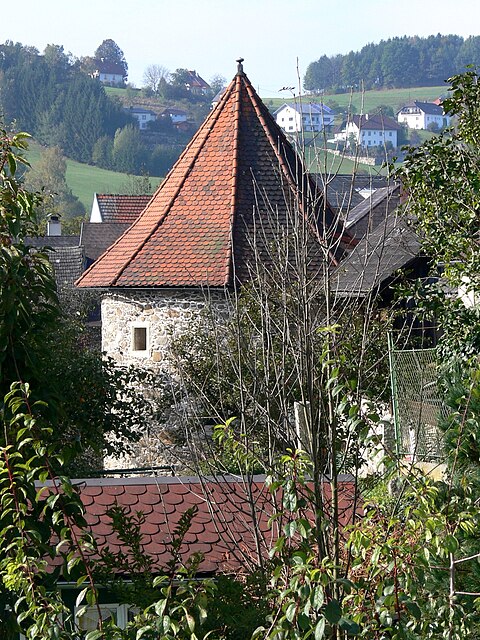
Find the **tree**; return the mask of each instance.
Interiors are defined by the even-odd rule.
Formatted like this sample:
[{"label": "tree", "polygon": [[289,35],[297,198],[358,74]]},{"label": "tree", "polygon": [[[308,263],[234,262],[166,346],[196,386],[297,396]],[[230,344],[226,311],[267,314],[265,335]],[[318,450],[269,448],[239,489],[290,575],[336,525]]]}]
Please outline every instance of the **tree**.
[{"label": "tree", "polygon": [[45,47],[43,54],[44,58],[48,65],[59,70],[63,72],[67,71],[70,66],[71,62],[70,63],[71,54],[65,54],[63,45],[56,45],[50,44]]},{"label": "tree", "polygon": [[53,213],[63,215],[70,218],[85,214],[84,207],[68,186],[66,180],[66,161],[60,148],[56,147],[43,148],[39,161],[26,174],[26,186],[33,191],[43,192],[44,196],[41,208],[44,218]]},{"label": "tree", "polygon": [[168,82],[170,75],[169,70],[164,66],[155,64],[151,64],[146,68],[144,72],[143,79],[145,86],[150,88],[156,94],[162,81]]},{"label": "tree", "polygon": [[128,66],[125,58],[124,53],[114,40],[110,39],[105,39],[94,52],[94,57],[96,60],[100,60],[104,62],[109,62],[117,65],[123,69],[123,75],[125,80],[128,74]]},{"label": "tree", "polygon": [[217,95],[216,94],[227,86],[227,82],[225,77],[220,74],[215,74],[210,80],[209,82],[213,96]]},{"label": "tree", "polygon": [[115,169],[124,173],[137,174],[141,173],[142,163],[145,158],[146,149],[141,137],[138,127],[134,125],[127,125],[126,127],[117,130],[115,134],[113,146],[113,161]]}]

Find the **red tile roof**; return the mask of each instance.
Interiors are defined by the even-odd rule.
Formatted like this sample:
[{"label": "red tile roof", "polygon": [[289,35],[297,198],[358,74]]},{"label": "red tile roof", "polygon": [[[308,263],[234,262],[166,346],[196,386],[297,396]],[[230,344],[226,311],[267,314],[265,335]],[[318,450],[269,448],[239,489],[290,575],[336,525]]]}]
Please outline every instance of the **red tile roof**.
[{"label": "red tile roof", "polygon": [[[99,258],[77,283],[81,287],[163,287],[220,286],[231,285],[235,267],[235,276],[243,281],[247,276],[247,262],[252,256],[251,239],[255,230],[261,230],[264,248],[269,244],[274,233],[272,220],[286,228],[295,207],[304,215],[314,207],[317,219],[325,220],[328,227],[337,223],[329,206],[323,212],[323,198],[306,172],[286,137],[256,93],[239,63],[239,71],[226,90],[219,104],[209,115],[143,212],[124,235]],[[318,261],[322,260],[317,243]]]},{"label": "red tile roof", "polygon": [[151,199],[153,195],[133,195],[111,194],[95,194],[101,216],[104,223],[113,223],[132,224],[138,217],[145,208]]},{"label": "red tile roof", "polygon": [[[248,490],[246,481],[235,477],[210,478],[186,477],[128,478],[118,479],[108,478],[73,481],[78,486],[85,509],[85,516],[100,550],[108,547],[112,552],[125,551],[111,527],[111,520],[106,513],[114,505],[125,506],[132,515],[140,511],[145,515],[145,521],[141,528],[145,553],[152,558],[157,569],[163,568],[171,558],[170,547],[174,530],[183,514],[191,507],[198,508],[179,552],[185,562],[193,552],[200,552],[205,556],[198,569],[202,573],[227,572],[241,573],[246,568],[259,565],[250,503],[247,498],[249,489],[254,501],[258,520],[255,527],[260,539],[260,552],[266,559],[276,530],[269,527],[269,518],[274,512],[273,500],[265,484],[265,476],[253,476]],[[354,504],[354,482],[349,475],[340,482],[340,518],[343,525],[347,524],[353,512]],[[330,486],[325,484],[326,499],[330,494]],[[284,523],[280,519],[275,526],[282,527]],[[61,559],[57,558],[55,564],[60,564]]]}]

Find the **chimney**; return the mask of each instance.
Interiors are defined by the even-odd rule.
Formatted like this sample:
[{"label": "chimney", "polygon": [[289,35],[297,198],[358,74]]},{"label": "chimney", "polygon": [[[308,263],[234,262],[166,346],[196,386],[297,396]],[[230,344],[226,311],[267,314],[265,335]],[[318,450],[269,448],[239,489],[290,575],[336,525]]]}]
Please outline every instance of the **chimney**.
[{"label": "chimney", "polygon": [[51,215],[48,220],[47,225],[47,236],[61,236],[61,223],[58,215]]}]

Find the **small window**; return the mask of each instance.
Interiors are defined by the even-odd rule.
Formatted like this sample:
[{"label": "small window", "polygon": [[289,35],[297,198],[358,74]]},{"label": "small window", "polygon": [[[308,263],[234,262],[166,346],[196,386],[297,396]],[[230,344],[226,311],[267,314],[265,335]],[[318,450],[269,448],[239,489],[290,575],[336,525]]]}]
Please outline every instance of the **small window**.
[{"label": "small window", "polygon": [[145,324],[140,324],[132,326],[131,343],[131,347],[132,351],[138,355],[147,355],[149,346],[149,335],[148,326]]}]

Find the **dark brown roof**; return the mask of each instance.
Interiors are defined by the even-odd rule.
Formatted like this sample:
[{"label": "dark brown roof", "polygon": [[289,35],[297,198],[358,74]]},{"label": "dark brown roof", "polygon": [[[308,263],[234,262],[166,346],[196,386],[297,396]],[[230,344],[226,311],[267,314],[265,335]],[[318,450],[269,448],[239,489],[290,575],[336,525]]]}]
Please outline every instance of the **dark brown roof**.
[{"label": "dark brown roof", "polygon": [[119,75],[123,78],[125,75],[125,70],[123,65],[115,62],[100,60],[96,60],[97,72],[107,74]]},{"label": "dark brown roof", "polygon": [[366,130],[401,130],[401,125],[390,117],[384,116],[382,114],[370,115],[362,115],[356,114],[352,116],[351,120],[359,129]]},{"label": "dark brown roof", "polygon": [[[175,528],[185,511],[194,506],[197,510],[179,551],[184,562],[193,552],[201,552],[204,557],[199,568],[200,573],[231,572],[241,573],[249,566],[258,566],[258,557],[254,529],[259,535],[261,554],[267,559],[275,524],[272,529],[268,522],[275,508],[263,476],[255,476],[248,481],[238,477],[225,476],[218,478],[178,477],[105,478],[72,481],[78,486],[85,509],[85,517],[100,550],[109,547],[112,552],[122,551],[128,553],[111,527],[111,519],[106,512],[115,505],[127,508],[130,515],[141,511],[145,517],[141,530],[145,553],[153,559],[157,569],[165,566],[170,559],[171,543]],[[353,513],[355,492],[352,476],[343,476],[340,483],[340,521],[343,526],[348,523]],[[248,496],[251,490],[257,521],[253,522],[251,506]],[[330,485],[325,483],[326,505],[330,494]],[[281,528],[284,523],[280,519],[277,525]]]},{"label": "dark brown roof", "polygon": [[143,195],[103,194],[94,194],[96,199],[103,223],[114,223],[131,224],[137,219],[139,215],[145,208],[153,196],[147,194]]},{"label": "dark brown roof", "polygon": [[[284,134],[256,93],[240,65],[240,69],[217,106],[209,115],[140,216],[125,233],[82,277],[77,284],[82,287],[159,287],[224,286],[232,284],[234,275],[241,280],[246,279],[247,264],[253,257],[251,242],[255,230],[261,229],[264,247],[272,242],[272,218],[284,228],[291,224],[292,210],[311,218],[312,224],[321,217],[331,231],[337,221],[328,205],[323,213],[323,197],[307,174]],[[319,263],[322,251],[317,249]],[[259,245],[256,240],[256,250],[261,252]]]},{"label": "dark brown roof", "polygon": [[126,223],[109,222],[97,223],[83,222],[81,229],[80,243],[84,248],[86,257],[90,265],[94,261],[101,255],[129,228],[130,224]]},{"label": "dark brown roof", "polygon": [[353,250],[340,264],[332,274],[332,289],[339,296],[357,297],[361,298],[366,296],[375,289],[380,286],[398,270],[409,266],[421,253],[421,244],[417,235],[406,219],[394,212],[385,218],[371,233],[367,233]]},{"label": "dark brown roof", "polygon": [[400,203],[400,184],[392,184],[388,186],[379,188],[374,191],[371,196],[365,199],[347,213],[346,218],[346,227],[355,239],[359,239],[369,233],[398,207]]}]

